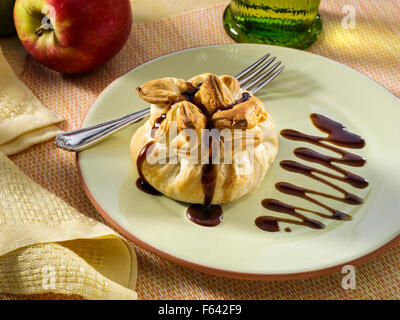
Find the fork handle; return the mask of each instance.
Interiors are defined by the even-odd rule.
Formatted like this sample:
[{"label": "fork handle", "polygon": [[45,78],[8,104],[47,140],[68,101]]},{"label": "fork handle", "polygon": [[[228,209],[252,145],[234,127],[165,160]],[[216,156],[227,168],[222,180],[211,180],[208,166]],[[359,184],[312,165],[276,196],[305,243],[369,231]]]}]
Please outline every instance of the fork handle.
[{"label": "fork handle", "polygon": [[81,151],[101,141],[109,135],[143,119],[150,114],[150,108],[147,108],[140,111],[112,120],[103,123],[73,131],[59,133],[54,142],[56,146],[68,151],[72,151],[74,152]]}]

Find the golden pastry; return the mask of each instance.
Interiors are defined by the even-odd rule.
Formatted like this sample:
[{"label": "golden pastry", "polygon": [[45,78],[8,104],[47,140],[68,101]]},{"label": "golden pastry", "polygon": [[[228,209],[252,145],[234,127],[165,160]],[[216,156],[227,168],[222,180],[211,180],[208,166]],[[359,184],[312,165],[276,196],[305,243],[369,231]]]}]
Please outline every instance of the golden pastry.
[{"label": "golden pastry", "polygon": [[276,155],[278,148],[278,137],[275,125],[271,117],[264,108],[262,101],[247,91],[241,89],[238,80],[231,76],[218,76],[208,73],[194,77],[187,81],[182,79],[166,78],[150,81],[137,88],[140,97],[151,104],[151,114],[149,120],[134,133],[130,146],[131,156],[140,176],[158,191],[176,200],[196,204],[221,204],[238,199],[259,186]]}]

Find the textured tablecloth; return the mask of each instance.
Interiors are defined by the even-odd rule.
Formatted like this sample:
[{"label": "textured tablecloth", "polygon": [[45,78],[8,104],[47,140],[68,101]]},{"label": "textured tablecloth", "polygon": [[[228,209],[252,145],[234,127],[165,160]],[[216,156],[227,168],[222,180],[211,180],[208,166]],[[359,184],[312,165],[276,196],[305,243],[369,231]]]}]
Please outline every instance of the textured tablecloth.
[{"label": "textured tablecloth", "polygon": [[[344,290],[341,285],[343,274],[337,273],[311,279],[272,282],[237,280],[217,277],[189,270],[160,258],[137,246],[138,274],[137,291],[139,299],[400,299],[400,243],[380,256],[356,268],[357,274],[356,290]],[[61,75],[42,66],[31,57],[27,59],[20,78],[44,104],[67,120],[60,128],[66,131],[79,128],[86,112],[97,96],[110,82],[129,70],[148,60],[177,50],[204,45],[234,42],[224,32],[221,21],[224,6],[219,6],[198,10],[175,17],[152,23],[135,25],[124,49],[108,64],[88,74],[77,76]],[[334,0],[323,0],[320,10],[324,25],[321,39],[307,50],[343,63],[367,75],[400,97],[400,4],[398,0],[375,1]],[[80,184],[73,154],[55,148],[51,141],[33,147],[11,158],[27,175],[83,213],[104,222],[86,197]],[[342,22],[347,13],[342,10],[345,5],[353,5],[356,13],[356,29],[344,29]],[[25,297],[1,294],[2,298],[76,299],[78,296],[45,295]],[[2,48],[12,67],[19,71],[18,58],[12,51]]]}]

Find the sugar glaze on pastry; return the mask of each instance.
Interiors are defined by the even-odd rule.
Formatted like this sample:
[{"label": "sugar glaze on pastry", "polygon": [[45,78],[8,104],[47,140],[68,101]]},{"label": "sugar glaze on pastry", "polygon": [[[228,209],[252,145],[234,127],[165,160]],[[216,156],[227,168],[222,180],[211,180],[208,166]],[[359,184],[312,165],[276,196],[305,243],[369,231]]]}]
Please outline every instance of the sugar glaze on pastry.
[{"label": "sugar glaze on pastry", "polygon": [[[140,97],[151,104],[151,116],[133,135],[130,145],[131,157],[141,178],[146,180],[153,188],[173,199],[189,203],[208,206],[221,204],[235,200],[258,188],[278,151],[278,136],[276,127],[270,115],[264,108],[263,102],[249,92],[241,89],[237,79],[229,75],[218,76],[209,73],[198,75],[187,81],[182,79],[166,78],[149,81],[137,88]],[[204,135],[211,130],[217,133],[217,140]],[[208,141],[208,147],[204,152],[203,143]],[[214,146],[218,146],[218,153],[214,151]]]}]

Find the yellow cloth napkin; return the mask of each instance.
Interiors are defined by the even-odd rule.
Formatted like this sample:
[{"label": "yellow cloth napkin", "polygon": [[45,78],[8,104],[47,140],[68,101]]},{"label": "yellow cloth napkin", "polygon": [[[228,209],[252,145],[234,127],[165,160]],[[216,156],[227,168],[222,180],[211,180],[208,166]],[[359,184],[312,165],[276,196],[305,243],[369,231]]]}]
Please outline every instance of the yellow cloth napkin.
[{"label": "yellow cloth napkin", "polygon": [[136,257],[133,247],[110,228],[80,213],[62,200],[44,189],[26,176],[4,155],[0,153],[0,292],[18,294],[39,294],[50,292],[79,295],[88,299],[137,299],[134,289],[136,284]]},{"label": "yellow cloth napkin", "polygon": [[[44,189],[24,175],[5,155],[12,155],[33,145],[53,138],[60,130],[54,125],[64,120],[45,107],[17,77],[5,58],[0,47],[0,292],[16,294],[41,294],[49,292],[76,295],[89,299],[136,299],[137,295],[134,290],[136,283],[136,257],[133,247],[111,229],[104,225],[82,214],[54,195]],[[24,62],[23,56],[13,55],[13,63],[18,66]],[[13,47],[12,39],[2,39],[2,46],[9,44]]]},{"label": "yellow cloth napkin", "polygon": [[7,155],[11,155],[23,150],[30,146],[47,140],[54,137],[60,130],[54,125],[64,120],[63,119],[45,107],[22,82],[18,79],[5,58],[0,47],[0,152]]}]

